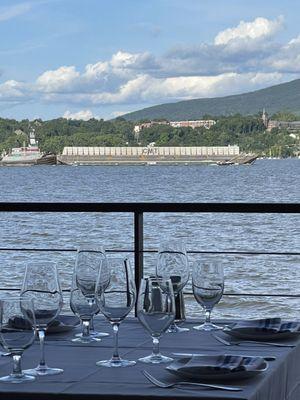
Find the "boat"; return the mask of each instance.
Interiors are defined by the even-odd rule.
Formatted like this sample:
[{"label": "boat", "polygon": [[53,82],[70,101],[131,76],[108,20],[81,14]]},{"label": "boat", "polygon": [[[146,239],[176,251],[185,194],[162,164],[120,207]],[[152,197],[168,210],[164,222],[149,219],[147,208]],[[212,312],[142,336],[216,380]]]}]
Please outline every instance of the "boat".
[{"label": "boat", "polygon": [[56,155],[52,154],[43,154],[40,150],[37,142],[35,138],[35,130],[31,128],[29,136],[29,145],[21,147],[16,148],[12,148],[11,152],[3,156],[0,162],[1,166],[29,166],[34,165],[49,164],[53,165],[57,163]]}]

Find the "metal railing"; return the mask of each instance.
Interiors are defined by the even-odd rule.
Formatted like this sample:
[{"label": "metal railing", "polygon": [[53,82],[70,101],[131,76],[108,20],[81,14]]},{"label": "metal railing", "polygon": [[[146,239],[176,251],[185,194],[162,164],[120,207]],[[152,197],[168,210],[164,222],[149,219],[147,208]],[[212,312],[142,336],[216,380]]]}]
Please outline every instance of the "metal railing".
[{"label": "metal railing", "polygon": [[[138,290],[144,271],[144,253],[155,252],[155,250],[144,250],[144,228],[143,219],[145,213],[247,213],[264,214],[268,213],[277,214],[300,214],[300,204],[294,203],[92,203],[66,202],[60,203],[30,202],[10,202],[8,203],[0,202],[0,212],[19,212],[65,213],[75,213],[79,212],[94,213],[133,213],[134,237],[134,249],[124,249],[108,250],[108,252],[134,252],[135,279],[136,285]],[[299,256],[300,252],[294,252],[238,251],[190,251],[189,254],[215,254],[238,255],[252,255]],[[1,247],[0,251],[50,251],[69,252],[76,251],[76,249],[62,248],[9,248]],[[300,294],[239,293],[232,293],[228,292],[224,295],[239,296],[300,297]]]}]

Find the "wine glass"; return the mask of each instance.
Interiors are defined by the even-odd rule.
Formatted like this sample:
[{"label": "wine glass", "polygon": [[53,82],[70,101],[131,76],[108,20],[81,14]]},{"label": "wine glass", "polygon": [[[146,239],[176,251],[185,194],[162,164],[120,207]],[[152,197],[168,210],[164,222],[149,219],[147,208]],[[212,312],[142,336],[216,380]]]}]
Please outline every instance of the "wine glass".
[{"label": "wine glass", "polygon": [[71,340],[74,342],[83,343],[89,343],[97,341],[101,341],[101,338],[90,334],[90,323],[94,315],[100,311],[99,307],[95,299],[89,296],[85,296],[79,288],[78,288],[76,280],[76,269],[73,274],[72,285],[70,299],[70,307],[74,314],[80,318],[81,322],[82,329],[82,333],[74,335],[77,336]]},{"label": "wine glass", "polygon": [[195,326],[194,329],[208,331],[221,329],[223,328],[211,323],[210,317],[213,307],[219,302],[222,296],[224,288],[224,277],[223,266],[216,260],[204,260],[202,261],[196,261],[193,266],[192,281],[193,291],[196,301],[202,306],[205,311],[205,322],[199,326]]},{"label": "wine glass", "polygon": [[[91,304],[90,304],[94,311],[89,320],[84,323],[89,324],[89,337],[99,338],[109,336],[109,333],[99,332],[94,329],[93,318],[100,310],[98,307],[92,305],[95,301],[95,287],[100,268],[107,268],[106,256],[103,246],[87,245],[78,247],[75,266],[75,277],[76,279],[75,284],[76,286],[88,300]],[[81,337],[82,333],[75,336]],[[87,339],[87,336],[85,336],[85,343]]]},{"label": "wine glass", "polygon": [[139,359],[139,361],[156,364],[170,362],[174,359],[165,356],[160,353],[159,346],[159,341],[161,336],[169,327],[174,320],[175,316],[175,301],[172,283],[171,280],[167,280],[160,278],[150,277],[148,278],[142,279],[137,302],[137,317],[144,327],[148,330],[152,337],[153,343],[153,347],[152,354],[148,356]]},{"label": "wine glass", "polygon": [[109,281],[107,285],[103,283],[108,280],[104,278],[106,274],[101,270],[99,274],[96,289],[98,303],[101,311],[108,320],[111,323],[114,335],[114,351],[111,359],[99,361],[95,364],[99,366],[110,367],[125,367],[135,365],[137,362],[122,359],[119,355],[118,346],[118,336],[119,326],[132,309],[135,304],[136,298],[136,290],[132,272],[128,258],[113,258],[108,259],[109,265]]},{"label": "wine glass", "polygon": [[33,375],[38,375],[42,376],[49,375],[54,375],[62,373],[64,369],[56,368],[51,368],[47,366],[45,359],[44,346],[45,334],[47,329],[51,322],[55,320],[62,308],[63,304],[63,299],[56,266],[53,262],[36,262],[27,265],[22,288],[21,294],[24,298],[33,299],[34,305],[34,310],[37,330],[40,343],[41,356],[39,365],[35,368],[24,371],[27,373]]},{"label": "wine glass", "polygon": [[[173,240],[162,243],[159,248],[156,269],[156,276],[161,277],[165,279],[170,279],[173,285],[173,289],[175,297],[175,301],[179,294],[188,281],[189,277],[189,267],[185,245],[182,241]],[[187,328],[178,327],[176,323],[172,323],[168,331],[170,333],[185,332],[190,330]]]},{"label": "wine glass", "polygon": [[[25,349],[27,349],[33,342],[35,338],[35,328],[36,328],[34,307],[33,300],[18,296],[3,298],[0,301],[0,342],[7,351],[12,353],[13,359],[13,372],[9,375],[0,378],[0,383],[18,383],[29,382],[35,380],[35,377],[30,375],[25,374],[21,367],[21,357]],[[25,320],[29,326],[25,329],[14,328],[6,329],[12,325],[12,323],[16,319]]]}]

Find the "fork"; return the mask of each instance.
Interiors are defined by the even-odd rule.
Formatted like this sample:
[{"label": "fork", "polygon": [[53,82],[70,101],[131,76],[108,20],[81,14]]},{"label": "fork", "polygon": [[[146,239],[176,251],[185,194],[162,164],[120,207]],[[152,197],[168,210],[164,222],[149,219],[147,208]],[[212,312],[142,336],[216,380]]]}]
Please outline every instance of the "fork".
[{"label": "fork", "polygon": [[157,386],[161,388],[172,388],[178,386],[189,385],[198,386],[211,389],[230,391],[242,391],[242,388],[237,387],[225,386],[221,385],[209,384],[194,382],[184,381],[173,383],[169,383],[163,382],[158,380],[146,371],[144,370],[143,369],[142,373],[150,382]]},{"label": "fork", "polygon": [[239,345],[246,343],[251,343],[255,344],[272,346],[281,347],[287,347],[292,348],[296,346],[292,344],[287,344],[272,342],[258,341],[250,340],[246,340],[230,342],[222,338],[215,334],[212,334],[213,337],[218,341],[226,346]]}]

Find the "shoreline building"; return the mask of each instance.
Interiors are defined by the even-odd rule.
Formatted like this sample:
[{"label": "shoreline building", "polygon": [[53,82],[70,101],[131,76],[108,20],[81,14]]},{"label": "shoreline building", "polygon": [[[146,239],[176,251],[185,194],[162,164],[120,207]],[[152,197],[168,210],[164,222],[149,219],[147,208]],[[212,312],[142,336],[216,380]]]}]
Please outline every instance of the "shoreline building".
[{"label": "shoreline building", "polygon": [[271,130],[275,128],[282,129],[286,129],[292,132],[300,130],[300,121],[289,121],[271,120],[269,117],[267,112],[263,108],[262,119],[262,120],[266,128],[266,131],[270,132]]},{"label": "shoreline building", "polygon": [[202,127],[206,129],[210,129],[212,126],[216,124],[216,120],[193,120],[173,121],[169,121],[165,120],[163,121],[152,121],[139,124],[134,126],[134,132],[137,136],[141,131],[141,130],[149,128],[156,125],[167,125],[171,126],[175,128],[187,127],[191,127],[193,129]]}]

